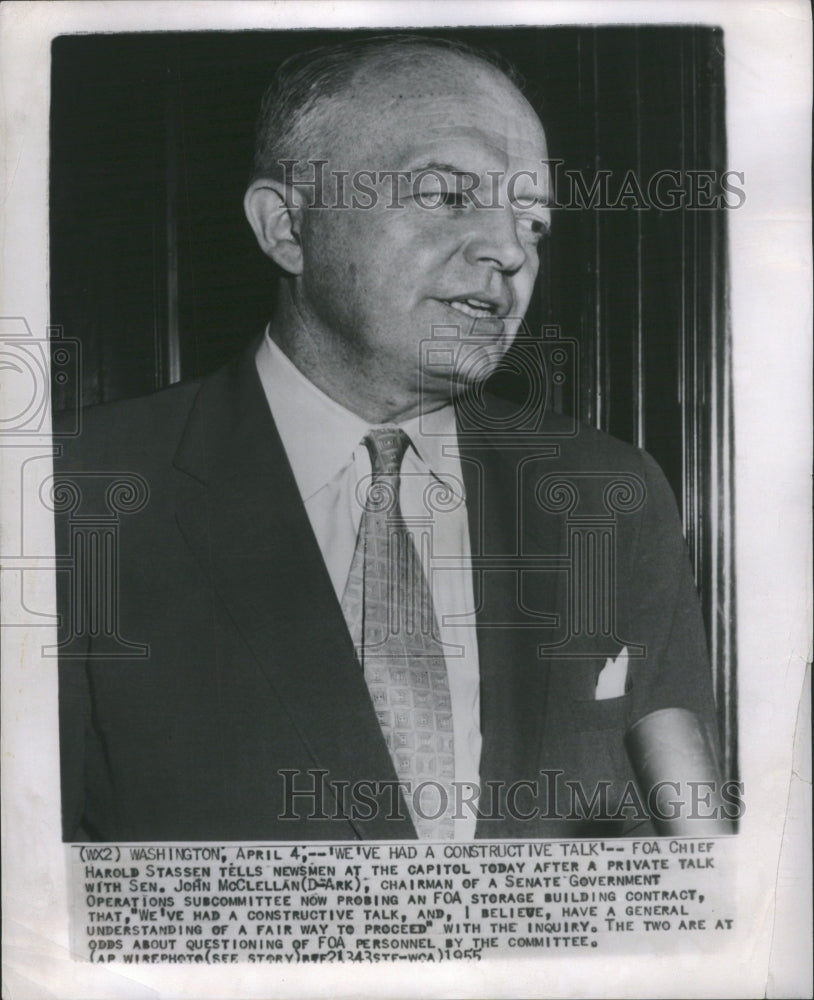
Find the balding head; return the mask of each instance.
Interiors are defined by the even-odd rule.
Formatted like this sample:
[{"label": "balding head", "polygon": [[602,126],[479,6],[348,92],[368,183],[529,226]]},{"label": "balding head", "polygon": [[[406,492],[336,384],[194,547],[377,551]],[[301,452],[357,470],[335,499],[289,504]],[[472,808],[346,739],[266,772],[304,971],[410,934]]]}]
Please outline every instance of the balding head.
[{"label": "balding head", "polygon": [[297,161],[330,160],[338,145],[358,134],[359,128],[378,128],[384,119],[400,111],[404,99],[426,97],[428,101],[441,92],[449,96],[471,94],[473,88],[490,92],[493,98],[525,106],[530,120],[540,129],[535,114],[521,93],[521,82],[515,70],[494,55],[451,40],[393,34],[313,50],[291,57],[279,67],[263,98],[256,134],[253,177],[283,177],[282,161]]}]

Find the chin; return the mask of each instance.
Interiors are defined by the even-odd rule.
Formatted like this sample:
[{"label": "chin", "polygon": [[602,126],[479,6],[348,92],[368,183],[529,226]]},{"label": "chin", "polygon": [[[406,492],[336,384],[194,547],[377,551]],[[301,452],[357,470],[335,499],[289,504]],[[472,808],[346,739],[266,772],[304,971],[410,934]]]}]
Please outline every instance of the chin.
[{"label": "chin", "polygon": [[502,340],[489,343],[480,343],[462,346],[457,355],[453,378],[459,385],[466,386],[482,383],[497,371],[509,347]]}]

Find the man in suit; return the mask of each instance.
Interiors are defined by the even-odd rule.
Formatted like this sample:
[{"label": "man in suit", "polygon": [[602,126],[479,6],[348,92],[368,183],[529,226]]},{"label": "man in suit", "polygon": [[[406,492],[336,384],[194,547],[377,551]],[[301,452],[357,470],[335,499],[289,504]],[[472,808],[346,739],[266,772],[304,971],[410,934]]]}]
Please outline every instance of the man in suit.
[{"label": "man in suit", "polygon": [[[628,800],[634,777],[622,740],[630,724],[660,708],[688,708],[714,731],[707,653],[694,588],[670,490],[648,455],[531,405],[500,402],[482,391],[520,331],[551,222],[544,132],[535,113],[512,81],[485,56],[452,44],[411,38],[386,38],[310,54],[282,67],[264,100],[246,214],[259,244],[278,272],[278,293],[270,324],[247,353],[209,379],[87,413],[81,437],[60,459],[57,476],[82,499],[63,507],[58,548],[74,569],[62,574],[63,646],[60,683],[64,836],[71,840],[255,840],[534,837],[649,830],[648,816]],[[120,472],[129,494],[110,554],[86,544],[75,514],[111,508],[111,474]],[[94,569],[107,558],[121,567],[104,624],[79,629]],[[600,813],[578,806],[603,788]]]}]

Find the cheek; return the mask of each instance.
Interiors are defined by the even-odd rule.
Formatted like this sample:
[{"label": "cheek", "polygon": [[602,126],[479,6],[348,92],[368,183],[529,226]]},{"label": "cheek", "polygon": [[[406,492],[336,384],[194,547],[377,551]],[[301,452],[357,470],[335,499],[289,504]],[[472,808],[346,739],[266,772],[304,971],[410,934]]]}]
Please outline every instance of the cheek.
[{"label": "cheek", "polygon": [[327,318],[332,315],[339,317],[348,311],[359,292],[360,275],[365,273],[358,249],[348,228],[337,214],[332,219],[327,211],[303,230],[303,290],[308,302]]},{"label": "cheek", "polygon": [[412,311],[417,301],[443,270],[439,235],[425,232],[414,220],[393,210],[315,213],[303,231],[303,286],[307,297],[324,318],[355,325],[380,324],[382,312],[387,314],[389,323],[396,323],[398,315]]},{"label": "cheek", "polygon": [[343,283],[364,281],[366,275],[386,265],[386,240],[382,239],[377,226],[373,225],[366,213],[337,210],[320,213],[305,235],[307,241],[306,266],[340,278]]},{"label": "cheek", "polygon": [[329,273],[339,273],[346,265],[348,261],[354,259],[351,234],[339,211],[326,210],[322,211],[312,210],[307,217],[307,223],[303,228],[302,238],[306,271]]},{"label": "cheek", "polygon": [[514,293],[518,312],[524,314],[529,304],[536,280],[539,269],[539,263],[535,252],[534,257],[530,259],[526,265],[518,275],[514,278]]}]

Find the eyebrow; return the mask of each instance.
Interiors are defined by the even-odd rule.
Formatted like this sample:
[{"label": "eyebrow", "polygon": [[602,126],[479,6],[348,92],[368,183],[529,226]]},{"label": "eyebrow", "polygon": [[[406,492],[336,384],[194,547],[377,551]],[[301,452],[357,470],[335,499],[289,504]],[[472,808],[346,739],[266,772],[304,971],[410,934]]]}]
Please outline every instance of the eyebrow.
[{"label": "eyebrow", "polygon": [[477,172],[445,162],[433,160],[430,160],[424,163],[421,163],[411,167],[411,171],[432,170],[436,170],[440,172],[468,174],[472,174]]}]

